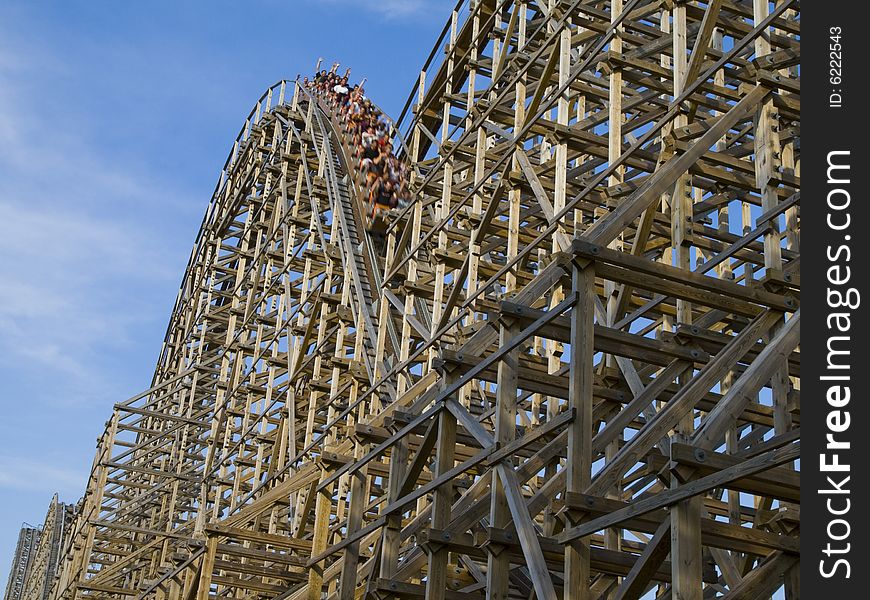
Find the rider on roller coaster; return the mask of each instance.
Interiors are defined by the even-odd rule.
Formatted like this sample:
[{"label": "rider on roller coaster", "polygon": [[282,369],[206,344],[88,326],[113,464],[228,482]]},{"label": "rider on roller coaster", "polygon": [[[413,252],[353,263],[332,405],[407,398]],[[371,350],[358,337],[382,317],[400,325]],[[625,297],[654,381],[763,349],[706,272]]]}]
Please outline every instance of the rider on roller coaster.
[{"label": "rider on roller coaster", "polygon": [[311,81],[306,77],[302,84],[323,99],[341,119],[355,159],[359,160],[359,168],[365,176],[367,194],[369,199],[371,216],[378,208],[389,209],[406,206],[409,201],[406,165],[394,155],[389,132],[389,126],[383,119],[383,114],[364,94],[364,90],[360,84],[348,84],[349,68],[343,76],[337,74],[338,63],[334,63],[330,71],[322,70],[316,74]]}]

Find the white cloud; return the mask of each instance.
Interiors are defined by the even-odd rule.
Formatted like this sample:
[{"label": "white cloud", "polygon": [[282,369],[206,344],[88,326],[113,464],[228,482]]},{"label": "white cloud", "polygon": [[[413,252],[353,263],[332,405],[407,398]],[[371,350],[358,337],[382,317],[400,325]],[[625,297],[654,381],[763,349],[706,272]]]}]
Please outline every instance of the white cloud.
[{"label": "white cloud", "polygon": [[16,456],[0,455],[0,488],[15,491],[42,492],[47,498],[57,491],[61,499],[67,502],[75,502],[82,494],[84,490],[84,484],[87,480],[89,465],[83,465],[83,469],[71,469],[58,464],[56,460],[33,459]]},{"label": "white cloud", "polygon": [[348,11],[352,8],[361,9],[375,13],[387,19],[403,19],[435,16],[446,20],[448,14],[444,11],[454,3],[450,0],[443,0],[437,1],[427,0],[316,0],[323,4],[340,5],[348,6]]},{"label": "white cloud", "polygon": [[[160,207],[186,204],[172,187],[99,147],[85,119],[79,118],[59,100],[49,101],[40,96],[32,74],[61,71],[52,58],[22,51],[12,52],[0,45],[0,221],[5,225],[0,240],[0,278],[4,288],[0,303],[0,354],[5,357],[3,369],[43,373],[55,387],[38,400],[77,405],[84,403],[105,405],[131,394],[129,383],[104,372],[106,359],[132,343],[134,329],[149,325],[159,337],[174,287],[180,279],[179,263],[183,264],[184,248],[165,244],[157,227]],[[150,304],[147,292],[155,287],[168,291],[161,307]],[[45,112],[46,105],[57,109]],[[30,56],[30,64],[20,57]]]}]

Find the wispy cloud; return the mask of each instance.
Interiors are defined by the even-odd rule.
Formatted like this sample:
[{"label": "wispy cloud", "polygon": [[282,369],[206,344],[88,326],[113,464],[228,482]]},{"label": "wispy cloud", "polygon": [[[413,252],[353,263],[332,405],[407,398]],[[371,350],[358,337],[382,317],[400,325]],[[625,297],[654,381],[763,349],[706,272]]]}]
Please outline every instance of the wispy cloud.
[{"label": "wispy cloud", "polygon": [[453,4],[453,0],[314,0],[319,3],[329,5],[345,5],[350,9],[362,9],[376,14],[387,19],[406,19],[428,17],[435,15],[440,15],[446,18],[445,9]]},{"label": "wispy cloud", "polygon": [[[177,251],[181,248],[169,248],[142,225],[143,208],[178,199],[176,191],[112,156],[93,139],[86,121],[75,117],[59,102],[46,102],[31,75],[61,68],[51,58],[33,53],[28,64],[25,51],[12,53],[0,46],[0,219],[5,229],[0,238],[0,278],[5,288],[0,303],[0,353],[6,358],[4,367],[24,377],[36,371],[46,374],[46,381],[63,385],[47,397],[62,403],[98,402],[105,405],[110,396],[122,397],[130,392],[126,384],[106,374],[98,356],[123,348],[130,340],[131,329],[165,319],[141,292],[156,284],[169,290],[179,279]],[[45,106],[55,106],[53,112],[45,112]]]},{"label": "wispy cloud", "polygon": [[[69,468],[55,460],[23,458],[19,456],[0,455],[0,489],[22,492],[41,492],[47,499],[56,491],[64,501],[74,501],[83,493],[83,482],[87,481],[89,465],[80,465],[76,468]],[[39,510],[34,510],[34,517],[39,516]]]}]

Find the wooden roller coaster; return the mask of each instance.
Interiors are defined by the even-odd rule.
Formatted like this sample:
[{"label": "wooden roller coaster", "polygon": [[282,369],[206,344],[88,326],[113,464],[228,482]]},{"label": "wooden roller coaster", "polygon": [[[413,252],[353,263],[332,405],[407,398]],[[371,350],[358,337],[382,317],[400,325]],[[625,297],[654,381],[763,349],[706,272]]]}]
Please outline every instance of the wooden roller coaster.
[{"label": "wooden roller coaster", "polygon": [[412,204],[394,213],[376,243],[366,230],[360,190],[337,119],[296,82],[280,81],[261,97],[242,128],[211,199],[178,294],[150,389],[114,406],[98,445],[85,495],[68,534],[52,600],[271,598],[293,600],[377,598],[595,600],[799,597],[800,312],[799,307],[800,18],[795,0],[474,0],[457,3],[396,124],[411,173]]}]

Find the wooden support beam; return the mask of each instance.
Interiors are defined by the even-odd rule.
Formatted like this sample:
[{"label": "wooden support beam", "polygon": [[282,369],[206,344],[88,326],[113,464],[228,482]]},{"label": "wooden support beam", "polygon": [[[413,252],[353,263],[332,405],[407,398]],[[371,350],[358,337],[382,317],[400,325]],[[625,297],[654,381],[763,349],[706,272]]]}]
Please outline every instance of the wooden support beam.
[{"label": "wooden support beam", "polygon": [[787,447],[776,449],[742,463],[661,493],[645,500],[639,501],[626,508],[567,530],[559,539],[564,543],[579,539],[593,532],[612,526],[632,517],[659,508],[673,505],[684,499],[692,497],[716,487],[725,486],[732,481],[796,460],[800,453],[800,444],[793,444]]},{"label": "wooden support beam", "polygon": [[405,172],[408,206],[368,219],[364,175],[357,169],[352,138],[332,99],[297,81],[281,81],[258,98],[232,145],[193,248],[149,389],[117,405],[98,446],[80,513],[73,520],[52,600],[116,596],[185,600],[260,593],[281,600],[413,598],[640,598],[658,583],[675,599],[769,597],[781,584],[790,599],[798,588],[799,475],[789,464],[800,442],[800,246],[800,11],[797,1],[643,2],[639,0],[510,2],[483,0],[450,10],[397,124],[381,113]]},{"label": "wooden support beam", "polygon": [[[594,265],[581,266],[574,263],[572,278],[572,292],[577,295],[577,303],[572,313],[571,330],[571,369],[568,405],[575,413],[575,418],[568,430],[568,449],[566,488],[567,493],[583,491],[590,484],[592,455],[591,431],[593,427],[592,409],[593,361],[594,333],[593,327],[595,278]],[[565,600],[589,600],[590,550],[588,540],[581,540],[576,544],[565,545]]]},{"label": "wooden support beam", "polygon": [[670,552],[670,534],[671,526],[670,519],[666,518],[660,525],[653,536],[647,543],[639,558],[629,573],[619,585],[614,594],[613,600],[639,600],[649,586],[649,581]]},{"label": "wooden support beam", "polygon": [[[439,414],[438,440],[436,447],[436,477],[445,475],[453,468],[454,456],[454,447],[457,423],[454,415],[448,411],[442,410]],[[445,594],[447,579],[447,566],[449,554],[449,548],[434,548],[429,551],[425,596],[425,600],[445,600]],[[445,528],[450,522],[453,482],[448,480],[435,490],[432,505],[432,515],[431,519],[432,527]]]}]

